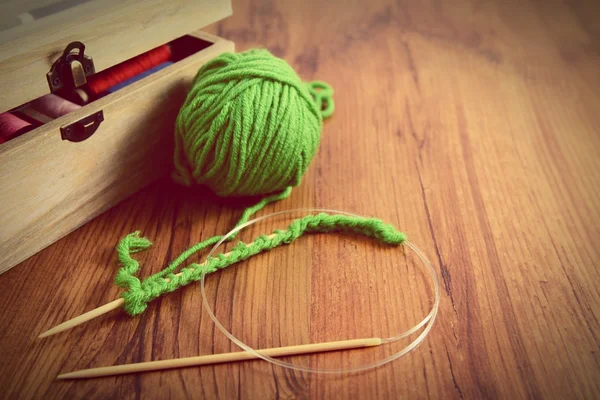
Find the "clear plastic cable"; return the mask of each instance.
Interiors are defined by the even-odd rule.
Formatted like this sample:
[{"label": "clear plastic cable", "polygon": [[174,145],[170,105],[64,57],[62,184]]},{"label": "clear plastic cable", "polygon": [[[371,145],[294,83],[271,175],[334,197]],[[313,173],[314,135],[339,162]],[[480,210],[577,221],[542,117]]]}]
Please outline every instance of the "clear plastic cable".
[{"label": "clear plastic cable", "polygon": [[[411,342],[401,350],[389,356],[374,363],[352,368],[321,369],[302,366],[287,362],[264,355],[244,343],[225,328],[218,320],[211,308],[206,295],[205,286],[205,274],[201,279],[201,293],[204,306],[211,319],[220,331],[234,343],[241,348],[257,357],[276,365],[286,368],[300,371],[324,374],[354,373],[378,367],[393,361],[413,350],[421,344],[430,331],[437,316],[441,294],[439,279],[435,269],[427,258],[419,248],[409,241],[403,243],[414,252],[423,263],[433,283],[434,291],[434,301],[430,312],[425,318],[409,330],[388,338],[382,338],[382,345],[394,342],[415,333],[424,327],[423,331]],[[221,240],[214,245],[207,257],[212,257],[223,242],[246,227],[267,219],[282,215],[316,213],[340,214],[356,217],[360,216],[350,213],[336,210],[307,208],[288,210],[274,213],[256,218],[238,226],[225,235]]]}]

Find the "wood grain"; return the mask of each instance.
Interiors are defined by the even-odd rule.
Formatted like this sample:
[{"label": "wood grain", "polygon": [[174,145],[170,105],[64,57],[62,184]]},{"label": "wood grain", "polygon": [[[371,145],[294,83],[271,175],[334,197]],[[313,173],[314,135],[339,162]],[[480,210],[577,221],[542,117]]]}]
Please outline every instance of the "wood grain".
[{"label": "wood grain", "polygon": [[[198,284],[153,302],[144,314],[133,319],[119,312],[40,342],[35,337],[53,325],[115,298],[120,291],[111,283],[117,267],[113,247],[121,237],[137,229],[156,243],[150,251],[138,254],[144,276],[158,270],[192,243],[231,228],[245,204],[219,201],[203,190],[185,190],[165,180],[145,189],[0,277],[0,386],[7,397],[34,398],[441,398],[594,398],[600,396],[599,334],[600,186],[600,32],[595,17],[599,10],[593,2],[392,1],[279,2],[259,1],[234,3],[234,16],[210,28],[214,33],[236,42],[238,50],[262,45],[288,60],[305,79],[324,79],[336,89],[337,112],[325,123],[321,148],[305,178],[290,198],[263,211],[315,206],[336,208],[379,217],[402,228],[434,261],[444,284],[439,319],[424,344],[409,355],[377,370],[354,376],[325,377],[285,371],[260,361],[74,382],[54,382],[56,374],[83,368],[237,351],[202,312]],[[260,348],[392,334],[417,322],[430,305],[431,287],[408,254],[350,236],[314,235],[207,278],[207,290],[220,320],[250,344]],[[370,362],[395,350],[380,348],[289,359],[304,365],[332,367]],[[240,241],[282,225],[282,220],[266,223],[242,233]]]}]

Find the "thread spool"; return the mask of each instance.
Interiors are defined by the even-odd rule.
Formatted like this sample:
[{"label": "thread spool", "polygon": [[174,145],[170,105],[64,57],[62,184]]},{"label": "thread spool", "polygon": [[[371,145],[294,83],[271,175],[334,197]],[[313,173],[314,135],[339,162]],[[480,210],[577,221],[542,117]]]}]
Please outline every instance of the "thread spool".
[{"label": "thread spool", "polygon": [[158,65],[140,73],[133,77],[117,84],[113,86],[106,90],[107,93],[112,93],[117,91],[135,82],[155,73],[173,64],[171,61],[166,61]]},{"label": "thread spool", "polygon": [[126,61],[109,68],[94,75],[89,78],[87,87],[91,95],[98,96],[107,91],[107,90],[136,76],[162,64],[170,60],[172,53],[169,45],[163,45]]},{"label": "thread spool", "polygon": [[51,93],[41,97],[31,102],[29,106],[39,112],[53,119],[59,118],[61,116],[81,108],[82,107],[61,97]]},{"label": "thread spool", "polygon": [[16,137],[34,128],[32,124],[24,120],[9,112],[4,113],[0,114],[0,143],[3,143]]}]

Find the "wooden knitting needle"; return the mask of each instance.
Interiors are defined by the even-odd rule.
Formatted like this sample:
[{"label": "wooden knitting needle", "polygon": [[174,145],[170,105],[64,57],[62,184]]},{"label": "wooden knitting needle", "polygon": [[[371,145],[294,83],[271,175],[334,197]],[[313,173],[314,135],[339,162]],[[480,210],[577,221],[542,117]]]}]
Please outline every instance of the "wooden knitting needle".
[{"label": "wooden knitting needle", "polygon": [[[245,351],[229,353],[165,360],[86,369],[58,375],[57,379],[71,379],[92,378],[160,370],[176,368],[233,362],[257,359],[256,355]],[[272,357],[277,357],[343,350],[377,346],[382,344],[381,338],[366,338],[364,339],[358,339],[311,344],[291,346],[258,350],[261,354]]]},{"label": "wooden knitting needle", "polygon": [[[93,319],[107,313],[124,305],[124,298],[120,298],[113,301],[62,323],[44,332],[38,336],[39,339],[43,338],[68,330]],[[170,278],[164,278],[165,282],[170,282]],[[230,252],[224,254],[225,258],[232,253]],[[272,238],[276,235],[274,234],[268,236],[268,238]],[[198,266],[203,266],[207,263],[205,262]],[[182,274],[180,273],[174,275],[179,276]]]},{"label": "wooden knitting needle", "polygon": [[70,320],[64,322],[54,327],[39,335],[38,338],[44,338],[58,333],[67,330],[84,323],[99,316],[109,312],[124,305],[124,301],[123,297],[118,299],[76,317]]}]

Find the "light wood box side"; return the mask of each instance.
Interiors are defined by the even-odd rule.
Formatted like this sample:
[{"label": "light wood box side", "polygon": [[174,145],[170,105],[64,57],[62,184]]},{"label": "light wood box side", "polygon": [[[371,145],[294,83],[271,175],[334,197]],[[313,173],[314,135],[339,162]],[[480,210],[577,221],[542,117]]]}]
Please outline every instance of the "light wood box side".
[{"label": "light wood box side", "polygon": [[[211,46],[162,70],[24,135],[9,141],[0,147],[0,274],[67,234],[141,188],[151,181],[169,172],[171,168],[173,131],[174,121],[192,80],[200,66],[223,52],[234,51],[234,43],[198,31],[194,36],[213,43]],[[93,136],[83,142],[75,143],[61,140],[59,129],[64,125],[99,111],[103,110],[105,119]]]}]

